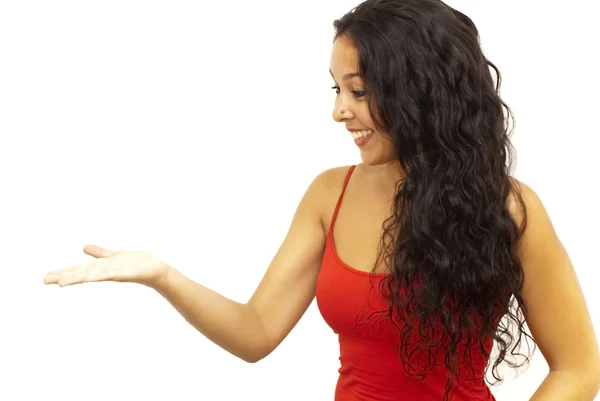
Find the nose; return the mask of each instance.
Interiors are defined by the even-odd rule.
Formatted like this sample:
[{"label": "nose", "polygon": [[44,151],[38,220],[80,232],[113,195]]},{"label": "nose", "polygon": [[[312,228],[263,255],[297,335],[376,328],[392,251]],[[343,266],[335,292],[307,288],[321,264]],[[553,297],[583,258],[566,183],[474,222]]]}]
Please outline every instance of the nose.
[{"label": "nose", "polygon": [[352,113],[346,105],[338,99],[334,107],[332,115],[333,119],[337,122],[343,122],[353,118],[353,114]]}]

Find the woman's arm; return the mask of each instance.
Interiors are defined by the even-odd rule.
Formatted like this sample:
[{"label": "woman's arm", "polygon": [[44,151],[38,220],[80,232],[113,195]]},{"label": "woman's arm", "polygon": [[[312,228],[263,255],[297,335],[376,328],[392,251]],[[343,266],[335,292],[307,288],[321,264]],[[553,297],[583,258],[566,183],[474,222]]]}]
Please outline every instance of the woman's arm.
[{"label": "woman's arm", "polygon": [[314,179],[299,204],[286,237],[267,270],[261,282],[248,303],[235,302],[187,278],[171,267],[167,276],[155,289],[172,304],[179,313],[200,332],[213,342],[227,351],[248,362],[256,362],[268,355],[279,345],[297,323],[314,298],[316,283],[322,260],[326,238],[321,219],[323,208],[323,200],[328,177],[333,169],[322,173]]},{"label": "woman's arm", "polygon": [[[557,236],[549,216],[537,194],[527,185],[520,183],[527,210],[527,227],[519,247],[519,255],[525,274],[523,297],[527,311],[525,318],[531,333],[550,368],[549,374],[534,394],[530,401],[592,401],[600,389],[600,356],[597,342],[588,309],[572,264],[566,250]],[[513,212],[519,224],[522,220],[521,214],[517,212],[513,202]]]}]

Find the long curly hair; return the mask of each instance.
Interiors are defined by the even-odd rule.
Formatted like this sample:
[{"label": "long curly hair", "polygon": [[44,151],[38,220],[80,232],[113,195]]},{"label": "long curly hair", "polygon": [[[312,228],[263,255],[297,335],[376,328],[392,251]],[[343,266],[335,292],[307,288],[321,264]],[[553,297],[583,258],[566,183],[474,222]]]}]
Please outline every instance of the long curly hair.
[{"label": "long curly hair", "polygon": [[[438,0],[367,0],[334,22],[335,40],[343,35],[352,41],[358,51],[359,73],[365,82],[369,109],[377,129],[390,135],[405,175],[398,183],[392,215],[384,222],[379,254],[385,261],[390,273],[381,283],[381,289],[388,299],[390,317],[401,318],[399,353],[406,371],[420,377],[437,362],[430,356],[441,349],[449,373],[444,400],[448,399],[459,365],[459,356],[470,362],[466,350],[477,343],[490,368],[493,342],[499,352],[492,365],[494,384],[502,382],[497,368],[504,360],[513,368],[529,362],[529,356],[518,353],[523,338],[534,340],[525,330],[525,305],[522,298],[523,270],[516,251],[527,222],[524,203],[516,181],[510,175],[514,162],[514,150],[510,138],[515,124],[512,112],[500,96],[501,75],[496,66],[483,55],[478,31],[470,18]],[[512,191],[523,216],[520,228],[509,213],[509,197]],[[425,353],[423,371],[412,362],[416,353]],[[523,356],[526,362],[519,364],[512,356]],[[421,340],[412,348],[416,334]]]}]

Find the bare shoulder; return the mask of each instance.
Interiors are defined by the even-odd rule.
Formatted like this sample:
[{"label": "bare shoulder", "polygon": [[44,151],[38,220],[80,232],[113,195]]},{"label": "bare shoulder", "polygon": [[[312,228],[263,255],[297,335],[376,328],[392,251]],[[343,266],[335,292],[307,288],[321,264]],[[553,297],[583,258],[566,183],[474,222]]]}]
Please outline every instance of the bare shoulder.
[{"label": "bare shoulder", "polygon": [[532,189],[523,182],[514,177],[509,176],[510,187],[510,191],[509,195],[507,199],[507,207],[510,214],[513,219],[518,226],[522,225],[525,214],[525,212],[522,201],[524,196],[523,190],[527,190],[528,191]]},{"label": "bare shoulder", "polygon": [[332,187],[341,187],[346,176],[348,172],[352,165],[344,165],[330,168],[323,171],[314,179],[319,181],[326,189],[330,189]]},{"label": "bare shoulder", "polygon": [[352,165],[345,165],[329,168],[318,174],[310,185],[309,190],[316,201],[320,218],[324,221],[331,214],[329,209],[335,208],[335,202],[342,188],[346,176]]},{"label": "bare shoulder", "polygon": [[255,292],[247,304],[256,311],[264,325],[268,339],[266,348],[261,351],[263,356],[274,350],[295,326],[314,298],[316,290],[316,285],[326,244],[326,235],[322,219],[324,208],[328,203],[331,186],[340,185],[336,181],[343,175],[344,168],[330,168],[316,175],[306,190],[298,205],[288,231]]},{"label": "bare shoulder", "polygon": [[[538,262],[547,256],[555,259],[567,257],[549,214],[541,198],[535,190],[528,184],[515,178],[511,177],[511,192],[507,200],[509,213],[519,228],[523,231],[517,248],[518,254],[526,274],[535,269],[544,269],[544,263]],[[549,256],[551,253],[555,253],[560,249],[560,255]],[[552,249],[556,252],[551,252],[547,250]],[[532,263],[533,259],[537,263]]]},{"label": "bare shoulder", "polygon": [[540,197],[532,187],[526,183],[514,177],[510,177],[511,189],[507,202],[508,210],[516,224],[520,227],[525,223],[526,233],[540,229],[547,229],[552,225],[548,214]]}]

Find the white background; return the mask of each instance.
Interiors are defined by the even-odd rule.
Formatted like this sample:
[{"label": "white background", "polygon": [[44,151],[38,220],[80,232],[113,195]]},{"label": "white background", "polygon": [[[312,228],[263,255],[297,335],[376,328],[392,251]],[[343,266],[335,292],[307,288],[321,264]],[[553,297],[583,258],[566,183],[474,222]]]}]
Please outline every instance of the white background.
[{"label": "white background", "polygon": [[[234,358],[198,334],[153,290],[132,284],[100,283],[61,288],[41,284],[46,272],[91,259],[81,249],[90,243],[116,250],[146,250],[169,262],[188,276],[236,300],[247,301],[283,239],[299,199],[314,176],[326,168],[360,162],[359,153],[345,129],[330,119],[335,95],[328,71],[334,20],[357,4],[356,0],[252,1],[48,1],[6,0],[0,2],[0,230],[2,249],[0,285],[0,400],[8,400],[260,400],[332,400],[339,364],[337,339],[323,321],[314,304],[284,343],[268,358],[252,366]],[[532,186],[541,196],[578,272],[596,327],[600,324],[600,299],[597,286],[600,215],[598,211],[598,92],[597,64],[599,28],[590,2],[507,1],[457,0],[448,3],[469,15],[480,29],[485,54],[500,67],[504,80],[502,94],[518,118],[514,139],[518,152],[517,177]],[[492,388],[499,401],[526,401],[546,374],[546,365],[539,352],[528,369],[515,380],[509,371],[505,384]]]}]

